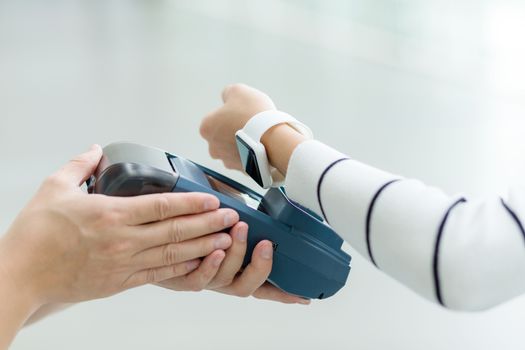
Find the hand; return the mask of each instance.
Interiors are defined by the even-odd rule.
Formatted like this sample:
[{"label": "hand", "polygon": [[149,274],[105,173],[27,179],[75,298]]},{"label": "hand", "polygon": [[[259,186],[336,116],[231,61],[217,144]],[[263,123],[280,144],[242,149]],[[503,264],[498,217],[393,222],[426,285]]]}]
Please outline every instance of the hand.
[{"label": "hand", "polygon": [[[235,133],[244,127],[248,120],[258,113],[269,110],[274,110],[275,106],[272,100],[264,93],[251,87],[241,84],[229,85],[223,90],[222,97],[224,105],[204,118],[201,124],[200,133],[209,143],[209,152],[212,158],[221,159],[227,168],[242,170],[240,159],[235,139]],[[298,145],[306,140],[305,137],[287,124],[280,124],[271,128],[262,136],[261,141],[265,147],[270,164],[279,170],[281,174],[286,175],[289,161],[293,152]]]},{"label": "hand", "polygon": [[212,158],[221,159],[227,168],[242,170],[238,151],[236,145],[235,138],[235,134],[238,130],[242,129],[249,119],[258,113],[263,111],[276,109],[274,103],[267,95],[260,91],[242,84],[234,84],[226,87],[222,93],[223,106],[206,116],[201,124],[200,133],[209,143],[209,152]]},{"label": "hand", "polygon": [[256,246],[252,255],[251,263],[240,272],[247,246],[248,225],[241,221],[232,228],[230,233],[233,240],[232,246],[224,253],[215,253],[205,258],[199,268],[185,276],[175,278],[156,283],[160,286],[177,291],[186,290],[199,291],[203,289],[208,289],[230,295],[241,297],[253,296],[257,298],[289,303],[310,304],[309,300],[291,295],[266,282],[272,268],[273,247],[271,242],[266,240],[259,242]]},{"label": "hand", "polygon": [[238,220],[237,212],[227,209],[218,209],[220,201],[212,195],[195,193],[179,194],[174,193],[124,198],[85,194],[79,187],[94,171],[101,157],[101,148],[95,145],[90,151],[75,158],[62,169],[48,178],[28,205],[19,215],[7,233],[0,241],[0,268],[11,279],[2,283],[11,283],[19,290],[31,295],[36,305],[59,302],[73,302],[109,296],[132,287],[185,275],[200,266],[200,257],[225,254],[222,250],[229,248],[232,242],[229,233],[212,234],[235,224]]}]

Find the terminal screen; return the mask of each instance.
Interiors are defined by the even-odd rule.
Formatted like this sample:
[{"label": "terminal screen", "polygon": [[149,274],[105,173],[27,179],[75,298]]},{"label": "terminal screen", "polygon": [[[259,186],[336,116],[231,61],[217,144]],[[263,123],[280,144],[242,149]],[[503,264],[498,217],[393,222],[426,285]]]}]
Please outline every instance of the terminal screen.
[{"label": "terminal screen", "polygon": [[207,174],[206,175],[208,180],[212,188],[216,191],[226,195],[235,199],[249,206],[254,209],[258,209],[260,202],[259,200],[253,197],[246,193],[240,191],[232,186],[221,181]]}]

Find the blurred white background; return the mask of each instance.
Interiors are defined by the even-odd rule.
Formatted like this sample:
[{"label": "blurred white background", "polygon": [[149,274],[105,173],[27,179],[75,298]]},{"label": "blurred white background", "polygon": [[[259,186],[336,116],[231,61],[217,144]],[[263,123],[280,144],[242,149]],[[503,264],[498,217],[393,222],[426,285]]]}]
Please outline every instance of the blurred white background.
[{"label": "blurred white background", "polygon": [[[525,115],[525,5],[519,0],[263,0],[259,1],[63,0],[0,0],[0,199],[0,232],[4,232],[45,176],[94,142],[102,144],[123,139],[161,147],[222,171],[221,163],[210,161],[206,145],[198,136],[199,119],[220,104],[220,89],[231,82],[245,82],[270,93],[280,108],[290,112],[311,126],[318,138],[370,164],[444,188],[448,193],[462,192],[475,196],[493,192],[503,193],[508,185],[519,183],[525,174]],[[249,299],[237,299],[212,293],[177,293],[147,286],[107,299],[81,304],[21,332],[12,349],[382,349],[524,349],[525,298],[519,298],[490,311],[477,314],[463,314],[448,311],[425,301],[372,267],[355,253],[348,286],[333,298],[306,307],[281,305]]]}]

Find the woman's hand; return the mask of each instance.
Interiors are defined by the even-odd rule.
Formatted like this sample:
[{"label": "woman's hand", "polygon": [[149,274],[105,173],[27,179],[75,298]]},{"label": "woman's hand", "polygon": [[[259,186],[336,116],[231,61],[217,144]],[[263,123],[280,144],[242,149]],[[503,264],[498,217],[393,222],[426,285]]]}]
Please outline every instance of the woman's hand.
[{"label": "woman's hand", "polygon": [[[232,169],[243,170],[240,162],[240,158],[236,144],[235,133],[244,127],[248,120],[258,113],[269,110],[274,110],[275,106],[272,100],[264,93],[251,87],[241,84],[229,85],[223,90],[222,97],[224,105],[205,117],[201,124],[200,132],[209,144],[209,153],[214,158],[222,160],[225,166]],[[287,124],[280,124],[271,128],[262,136],[261,141],[265,147],[270,164],[279,170],[281,174],[286,175],[290,157],[297,146],[306,140],[305,137]]]},{"label": "woman's hand", "polygon": [[236,145],[235,138],[235,134],[238,130],[242,129],[249,119],[261,111],[272,110],[276,108],[273,102],[267,95],[260,91],[242,84],[235,84],[226,87],[222,93],[223,106],[206,116],[202,122],[200,129],[201,136],[209,142],[209,152],[212,158],[221,159],[227,168],[242,170],[238,151]]},{"label": "woman's hand", "polygon": [[259,242],[253,251],[251,263],[241,270],[247,246],[248,224],[240,222],[232,228],[231,233],[233,244],[226,252],[225,258],[220,267],[208,263],[204,260],[199,269],[185,276],[175,278],[156,283],[160,286],[177,291],[182,290],[188,290],[199,291],[203,289],[208,289],[230,295],[241,297],[253,296],[257,298],[288,303],[310,304],[310,301],[284,292],[266,281],[272,269],[273,246],[271,242],[266,240]]},{"label": "woman's hand", "polygon": [[179,194],[174,193],[124,198],[85,194],[79,187],[93,172],[101,158],[101,148],[95,145],[90,151],[75,158],[62,169],[47,179],[26,208],[22,211],[0,243],[0,267],[9,276],[10,282],[3,279],[2,283],[10,283],[31,296],[36,305],[57,302],[73,302],[109,296],[129,288],[185,275],[199,267],[201,256],[220,265],[225,249],[229,248],[232,242],[229,233],[214,233],[236,224],[239,218],[235,211],[227,209],[218,209],[219,201],[212,195],[195,193]]}]

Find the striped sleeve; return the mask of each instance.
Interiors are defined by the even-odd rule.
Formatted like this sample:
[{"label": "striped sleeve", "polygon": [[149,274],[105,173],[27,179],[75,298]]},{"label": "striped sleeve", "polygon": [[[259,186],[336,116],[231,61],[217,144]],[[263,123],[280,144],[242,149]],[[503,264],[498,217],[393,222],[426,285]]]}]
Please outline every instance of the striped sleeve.
[{"label": "striped sleeve", "polygon": [[396,176],[361,163],[317,141],[307,141],[298,146],[290,160],[286,181],[287,192],[292,199],[322,215],[345,240],[380,269],[424,297],[449,308],[461,310],[482,310],[498,304],[525,292],[525,233],[521,218],[525,218],[525,189],[513,189],[506,200],[496,196],[473,202],[461,196],[449,196],[439,189],[428,186],[419,181]]}]

